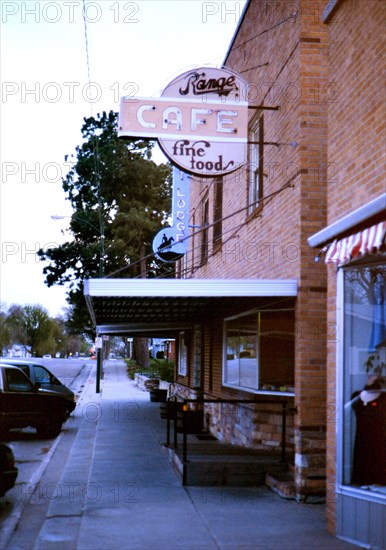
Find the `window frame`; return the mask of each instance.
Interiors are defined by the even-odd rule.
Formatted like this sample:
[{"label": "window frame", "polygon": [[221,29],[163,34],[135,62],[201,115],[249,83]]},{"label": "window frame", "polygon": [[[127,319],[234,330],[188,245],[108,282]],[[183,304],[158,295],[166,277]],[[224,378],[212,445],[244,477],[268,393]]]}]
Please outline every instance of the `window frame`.
[{"label": "window frame", "polygon": [[[337,339],[336,356],[336,373],[337,378],[336,393],[336,420],[337,424],[336,435],[336,463],[337,467],[336,472],[336,490],[337,494],[361,498],[372,502],[385,504],[386,500],[386,495],[348,482],[345,478],[348,474],[347,454],[350,444],[351,446],[350,463],[352,468],[354,439],[348,439],[347,432],[347,420],[345,412],[345,394],[347,390],[346,351],[347,342],[346,337],[346,329],[345,276],[347,271],[356,268],[368,268],[379,265],[385,265],[384,261],[381,260],[368,263],[353,263],[340,267],[337,274],[337,291],[336,296],[337,322],[338,326],[342,327],[341,337]],[[352,429],[352,422],[356,422],[351,418],[349,426],[350,432]],[[357,347],[357,351],[363,351],[361,347]]]},{"label": "window frame", "polygon": [[248,207],[247,211],[249,215],[259,211],[264,207],[261,201],[264,195],[264,120],[263,116],[260,112],[253,120],[250,125],[248,133],[248,163],[247,176],[248,188],[247,193]]},{"label": "window frame", "polygon": [[201,266],[206,265],[208,261],[209,253],[208,246],[209,248],[209,210],[210,206],[209,195],[208,193],[204,198],[202,203],[201,220],[201,243],[200,254]]},{"label": "window frame", "polygon": [[[6,368],[5,373],[7,384],[7,392],[12,394],[17,393],[34,393],[35,386],[25,373],[21,369],[13,368]],[[19,378],[22,382],[17,383],[15,378]]]},{"label": "window frame", "polygon": [[[295,391],[291,391],[269,390],[260,388],[261,383],[260,378],[260,346],[261,324],[260,313],[267,313],[284,312],[282,311],[294,312],[294,308],[290,308],[267,310],[260,310],[258,307],[253,309],[227,317],[223,319],[223,336],[222,369],[222,386],[250,393],[257,394],[281,396],[288,396],[292,397],[295,395]],[[233,320],[252,315],[256,314],[256,330],[257,352],[256,363],[257,361],[257,388],[249,387],[231,383],[226,381],[227,377],[227,350],[228,346],[227,327],[227,323]],[[295,372],[295,360],[293,366]]]},{"label": "window frame", "polygon": [[213,193],[214,197],[213,206],[213,233],[212,235],[213,249],[216,250],[221,247],[222,241],[222,227],[223,205],[223,189],[224,181],[222,176],[214,179]]},{"label": "window frame", "polygon": [[186,339],[186,335],[185,331],[181,331],[178,336],[178,376],[188,377],[188,349]]}]

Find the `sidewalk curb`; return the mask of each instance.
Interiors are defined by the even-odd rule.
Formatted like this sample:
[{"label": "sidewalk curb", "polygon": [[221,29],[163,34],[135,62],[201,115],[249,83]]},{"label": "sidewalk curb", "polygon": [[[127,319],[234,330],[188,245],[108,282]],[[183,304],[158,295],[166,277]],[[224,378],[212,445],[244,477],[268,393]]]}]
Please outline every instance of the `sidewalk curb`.
[{"label": "sidewalk curb", "polygon": [[[35,492],[39,483],[45,472],[64,435],[64,431],[61,431],[52,444],[38,468],[33,474],[30,481],[25,486],[24,490],[13,507],[11,512],[2,525],[0,529],[0,550],[4,550],[11,538],[17,526],[26,505]],[[81,396],[83,395],[83,391],[87,390],[88,386],[95,377],[92,370],[88,375],[84,384]],[[25,494],[31,495],[29,499],[25,500]]]},{"label": "sidewalk curb", "polygon": [[[0,540],[1,544],[0,549],[3,550],[7,545],[12,535],[16,528],[27,502],[21,494],[18,500],[12,511],[1,527],[0,532]],[[26,488],[25,493],[31,495],[31,498],[36,489],[38,483],[44,474],[52,457],[56,450],[63,436],[63,432],[61,432],[45,456],[41,464],[34,473],[29,483],[25,486]]]},{"label": "sidewalk curb", "polygon": [[63,549],[71,549],[75,547],[79,534],[86,496],[82,482],[89,478],[99,421],[98,418],[90,420],[85,415],[88,404],[99,407],[102,395],[102,385],[100,393],[95,393],[95,371],[85,382],[85,390],[81,398],[86,408],[80,414],[80,422],[64,467],[60,473],[58,485],[68,488],[69,492],[65,496],[61,493],[58,498],[53,499],[48,507],[38,535],[35,541],[33,548],[37,550],[41,548],[47,549],[52,547],[56,549],[58,542]]}]

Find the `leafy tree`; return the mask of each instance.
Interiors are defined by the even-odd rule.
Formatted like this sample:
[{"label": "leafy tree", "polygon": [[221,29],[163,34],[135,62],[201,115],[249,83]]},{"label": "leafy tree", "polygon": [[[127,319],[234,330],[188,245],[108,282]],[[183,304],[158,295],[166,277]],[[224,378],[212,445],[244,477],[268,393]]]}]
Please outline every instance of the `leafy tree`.
[{"label": "leafy tree", "polygon": [[52,331],[52,321],[48,314],[47,310],[38,305],[28,305],[23,308],[24,312],[23,319],[24,330],[26,335],[26,343],[30,348],[32,355],[41,355],[45,352],[45,348],[51,337]]},{"label": "leafy tree", "polygon": [[1,307],[0,314],[0,356],[2,355],[3,351],[3,349],[7,347],[10,343],[11,342],[9,326],[8,328],[7,323],[7,314],[3,309],[3,307]]},{"label": "leafy tree", "polygon": [[54,355],[58,352],[63,356],[68,356],[69,354],[87,350],[89,345],[83,337],[71,333],[66,317],[51,318],[43,307],[39,305],[30,306],[23,306],[12,304],[7,311],[4,306],[0,312],[0,351],[2,352],[4,348],[18,344],[25,348],[30,347],[31,354],[40,356],[46,353],[50,353]]},{"label": "leafy tree", "polygon": [[69,307],[64,315],[52,319],[53,330],[52,331],[52,347],[46,350],[50,353],[55,354],[59,353],[61,357],[67,357],[71,354],[76,354],[82,352],[86,352],[90,344],[81,336],[77,334],[74,334],[69,325],[69,320],[71,317],[71,310]]},{"label": "leafy tree", "polygon": [[19,305],[13,304],[9,307],[7,314],[6,323],[9,332],[10,338],[10,344],[21,343],[26,343],[25,321],[25,313],[23,307]]},{"label": "leafy tree", "polygon": [[141,140],[118,140],[117,131],[118,114],[111,112],[84,119],[82,130],[83,143],[77,147],[73,165],[63,182],[63,189],[74,210],[68,230],[73,238],[55,248],[39,250],[38,254],[42,260],[50,262],[43,270],[47,286],[69,284],[68,299],[72,312],[69,328],[73,331],[95,336],[83,294],[83,279],[113,274],[119,277],[137,277],[154,276],[161,273],[165,276],[173,275],[173,269],[155,260],[151,253],[151,247],[154,236],[166,223],[171,204],[171,170],[168,164],[158,165],[151,160],[152,144]]}]

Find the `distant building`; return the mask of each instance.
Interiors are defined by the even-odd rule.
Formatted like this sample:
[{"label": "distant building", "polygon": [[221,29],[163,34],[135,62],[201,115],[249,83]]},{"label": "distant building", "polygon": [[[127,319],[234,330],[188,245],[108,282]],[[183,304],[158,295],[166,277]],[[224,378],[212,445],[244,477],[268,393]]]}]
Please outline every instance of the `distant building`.
[{"label": "distant building", "polygon": [[3,350],[3,355],[9,357],[31,357],[31,350],[30,346],[28,346],[21,344],[13,344],[11,348],[6,348],[8,349]]},{"label": "distant building", "polygon": [[150,353],[153,358],[160,358],[161,354],[163,358],[164,358],[174,362],[175,360],[175,343],[174,339],[152,338],[150,342]]}]

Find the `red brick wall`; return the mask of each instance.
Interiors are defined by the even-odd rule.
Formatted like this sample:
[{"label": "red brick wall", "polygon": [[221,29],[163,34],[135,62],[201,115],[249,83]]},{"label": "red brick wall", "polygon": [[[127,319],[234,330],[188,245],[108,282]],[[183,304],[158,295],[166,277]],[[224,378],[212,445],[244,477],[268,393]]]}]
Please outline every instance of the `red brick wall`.
[{"label": "red brick wall", "polygon": [[[329,165],[328,190],[328,224],[332,223],[385,192],[386,186],[384,173],[386,148],[385,143],[385,29],[386,3],[382,0],[345,0],[339,4],[338,8],[326,25],[329,33],[328,59],[329,63],[328,124],[328,161]],[[327,496],[327,516],[329,529],[334,533],[336,519],[335,500],[329,488],[334,488],[336,476],[336,413],[338,405],[336,401],[336,343],[333,337],[333,328],[337,331],[337,339],[342,337],[340,327],[336,325],[336,269],[329,265],[328,272],[328,320],[331,337],[327,347],[327,396],[328,410],[327,433]]]},{"label": "red brick wall", "polygon": [[328,160],[334,175],[328,183],[328,223],[332,223],[341,217],[368,202],[386,191],[384,168],[386,150],[384,141],[385,131],[385,31],[384,24],[386,13],[386,6],[384,0],[344,0],[328,24],[330,41],[329,48],[329,81],[335,83],[335,93],[331,95],[328,107],[329,132],[328,137]]},{"label": "red brick wall", "polygon": [[[252,1],[230,51],[226,65],[240,74],[249,82],[250,105],[280,106],[278,111],[264,110],[265,142],[277,142],[280,146],[266,145],[264,149],[264,195],[267,199],[258,214],[251,217],[246,209],[248,193],[246,171],[242,169],[223,179],[223,247],[212,248],[212,228],[209,232],[208,262],[199,268],[201,233],[190,241],[194,252],[194,262],[191,253],[187,257],[188,276],[203,278],[237,278],[298,279],[299,293],[296,303],[296,324],[295,377],[297,414],[295,420],[296,454],[307,455],[308,459],[299,459],[295,471],[299,490],[306,492],[306,477],[310,472],[312,449],[317,449],[318,473],[320,469],[320,455],[324,452],[319,443],[321,430],[325,425],[326,373],[326,272],[323,266],[314,262],[314,253],[308,245],[307,238],[327,224],[326,188],[327,172],[327,101],[328,93],[327,68],[327,29],[321,20],[322,3],[309,0],[289,1],[281,0],[273,2]],[[222,325],[221,320],[212,338],[213,357],[205,356],[205,367],[211,370],[212,392],[220,396],[228,396],[232,391],[221,387]],[[191,191],[191,223],[201,225],[203,199],[208,195],[210,203],[209,215],[213,217],[214,185],[210,180],[194,180]],[[309,440],[318,440],[317,445],[310,445]],[[256,115],[256,110],[250,110],[250,118]]]}]

